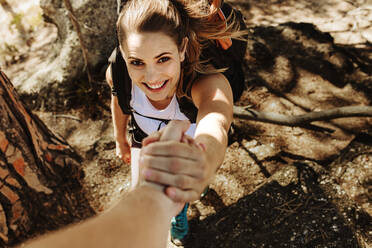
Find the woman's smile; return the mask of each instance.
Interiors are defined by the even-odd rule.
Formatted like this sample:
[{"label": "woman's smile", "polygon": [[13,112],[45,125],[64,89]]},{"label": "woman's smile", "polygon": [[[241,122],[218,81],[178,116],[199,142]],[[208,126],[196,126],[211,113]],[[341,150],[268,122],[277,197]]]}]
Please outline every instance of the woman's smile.
[{"label": "woman's smile", "polygon": [[161,82],[155,83],[143,83],[148,89],[154,92],[156,92],[160,91],[165,88],[165,87],[167,84],[169,80],[166,80]]}]

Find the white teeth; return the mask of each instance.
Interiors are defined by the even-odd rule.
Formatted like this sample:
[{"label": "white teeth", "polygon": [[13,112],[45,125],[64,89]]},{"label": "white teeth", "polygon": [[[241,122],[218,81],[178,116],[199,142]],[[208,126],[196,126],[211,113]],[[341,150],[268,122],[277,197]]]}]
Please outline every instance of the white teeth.
[{"label": "white teeth", "polygon": [[166,81],[163,81],[163,82],[156,84],[151,84],[153,85],[147,84],[146,84],[149,88],[153,89],[157,89],[160,88],[164,85]]}]

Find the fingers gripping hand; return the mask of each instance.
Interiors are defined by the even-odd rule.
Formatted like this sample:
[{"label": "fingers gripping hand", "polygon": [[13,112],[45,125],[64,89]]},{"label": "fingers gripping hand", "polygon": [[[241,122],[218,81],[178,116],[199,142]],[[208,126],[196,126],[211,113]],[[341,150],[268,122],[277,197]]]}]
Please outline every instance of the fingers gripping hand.
[{"label": "fingers gripping hand", "polygon": [[164,128],[160,138],[160,141],[181,141],[181,140],[185,133],[188,129],[190,125],[190,123],[189,121],[185,121],[175,120],[176,121],[172,121]]},{"label": "fingers gripping hand", "polygon": [[[146,180],[167,185],[165,192],[173,201],[189,202],[199,199],[201,193],[209,182],[208,171],[204,150],[200,146],[173,142],[165,142],[160,145],[160,141],[155,152],[155,148],[153,154],[150,150],[151,155],[144,157],[143,163],[148,167],[144,175]],[[167,152],[178,155],[169,155],[161,156]]]},{"label": "fingers gripping hand", "polygon": [[195,143],[194,139],[184,134],[190,123],[181,121],[172,121],[162,130],[148,137],[143,143],[144,146],[140,166],[144,168],[143,173],[144,178],[148,181],[167,186],[165,190],[166,193],[172,200],[184,202],[196,200],[200,198],[200,194],[208,183],[206,157],[204,153],[205,149],[203,145],[199,145]]},{"label": "fingers gripping hand", "polygon": [[161,141],[168,141],[172,140],[175,141],[181,141],[186,138],[184,137],[185,133],[188,129],[190,125],[189,121],[174,120],[169,122],[167,126],[159,131],[153,133],[144,139],[142,143],[143,146],[146,146],[154,142]]},{"label": "fingers gripping hand", "polygon": [[143,148],[141,150],[139,162],[140,176],[140,184],[146,184],[150,183],[150,185],[154,187],[159,189],[163,189],[166,183],[162,182],[147,180],[146,175],[151,173],[151,165],[154,164],[154,160],[159,161],[156,157],[150,157],[145,153],[146,149],[145,147],[150,145],[155,142],[167,140],[171,140],[179,142],[182,138],[187,130],[190,124],[188,121],[171,121],[165,128],[157,132],[155,132],[150,135],[142,141]]}]

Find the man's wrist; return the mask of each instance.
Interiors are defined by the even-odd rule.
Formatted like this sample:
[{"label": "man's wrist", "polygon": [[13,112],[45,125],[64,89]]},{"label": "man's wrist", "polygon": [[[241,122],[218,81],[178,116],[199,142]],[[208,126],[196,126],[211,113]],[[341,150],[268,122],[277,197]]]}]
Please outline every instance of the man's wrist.
[{"label": "man's wrist", "polygon": [[144,196],[148,202],[148,204],[150,204],[155,207],[160,211],[164,210],[164,215],[170,215],[167,217],[172,217],[176,215],[180,210],[179,208],[180,204],[175,202],[167,196],[164,192],[164,186],[160,186],[155,184],[146,182],[147,183],[140,184],[135,191]]}]

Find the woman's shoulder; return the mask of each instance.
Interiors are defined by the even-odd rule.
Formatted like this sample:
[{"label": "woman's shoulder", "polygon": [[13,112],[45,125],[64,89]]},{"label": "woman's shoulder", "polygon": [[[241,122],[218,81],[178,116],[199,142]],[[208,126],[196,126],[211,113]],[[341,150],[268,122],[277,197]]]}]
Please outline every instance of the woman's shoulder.
[{"label": "woman's shoulder", "polygon": [[226,77],[221,73],[215,73],[211,74],[203,75],[196,79],[191,90],[191,93],[194,104],[199,105],[198,103],[203,99],[208,98],[208,96],[213,97],[218,92],[224,92],[224,94],[230,94],[227,92],[231,92],[231,88],[229,83]]},{"label": "woman's shoulder", "polygon": [[216,72],[218,73],[206,74],[200,75],[200,76],[196,78],[193,84],[193,90],[195,87],[198,91],[198,89],[211,88],[215,88],[219,87],[219,84],[223,84],[227,83],[228,85],[228,81],[226,77],[221,73]]}]

